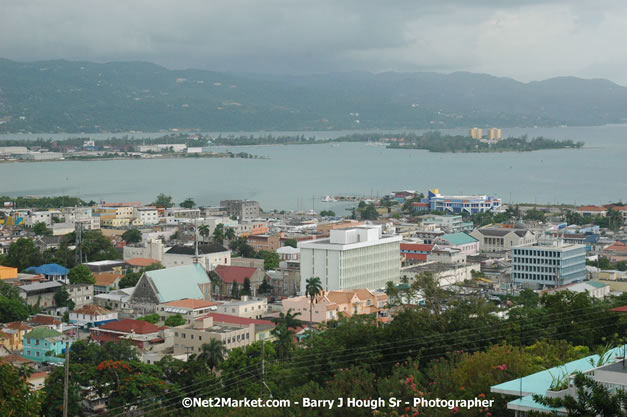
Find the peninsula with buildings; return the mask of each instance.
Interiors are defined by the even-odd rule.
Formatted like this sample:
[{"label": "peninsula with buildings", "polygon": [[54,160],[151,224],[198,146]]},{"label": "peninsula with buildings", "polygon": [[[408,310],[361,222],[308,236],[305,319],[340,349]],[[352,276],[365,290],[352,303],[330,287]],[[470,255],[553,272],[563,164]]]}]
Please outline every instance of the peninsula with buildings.
[{"label": "peninsula with buildings", "polygon": [[[396,191],[371,201],[359,201],[347,217],[332,212],[264,211],[255,200],[226,200],[199,207],[191,197],[178,204],[164,193],[151,202],[87,202],[71,197],[24,198],[0,197],[0,364],[25,371],[25,396],[41,398],[44,404],[62,404],[64,367],[68,366],[70,397],[70,414],[141,415],[170,408],[179,411],[181,398],[196,395],[244,397],[249,393],[267,397],[266,382],[275,398],[300,398],[299,383],[306,380],[326,398],[342,383],[344,395],[363,395],[345,381],[361,380],[369,395],[388,396],[391,389],[403,398],[459,395],[460,383],[472,397],[495,399],[488,413],[505,416],[513,410],[545,412],[544,399],[577,387],[577,371],[597,382],[627,388],[626,370],[621,364],[626,346],[620,336],[627,331],[627,260],[627,205],[620,202],[598,206],[506,205],[500,197],[487,195],[449,195],[435,188],[423,193],[411,190]],[[215,410],[232,415],[252,409],[224,406]],[[453,374],[462,379],[454,384],[439,384]],[[380,411],[395,414],[396,408],[385,404]],[[138,388],[116,383],[119,376]],[[485,376],[475,383],[475,370]],[[445,374],[429,374],[445,367]],[[556,383],[550,376],[564,374]],[[415,373],[424,366],[428,375]],[[533,364],[519,369],[518,362]]]}]

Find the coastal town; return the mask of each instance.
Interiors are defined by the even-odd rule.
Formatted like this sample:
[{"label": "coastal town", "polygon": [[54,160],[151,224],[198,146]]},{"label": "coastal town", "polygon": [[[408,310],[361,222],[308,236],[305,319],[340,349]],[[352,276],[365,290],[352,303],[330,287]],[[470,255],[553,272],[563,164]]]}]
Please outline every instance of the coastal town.
[{"label": "coastal town", "polygon": [[[102,367],[129,366],[155,383],[176,384],[180,396],[197,380],[150,373],[157,369],[202,372],[192,367],[202,362],[206,385],[218,384],[220,390],[245,377],[240,372],[251,366],[256,370],[249,378],[254,387],[231,395],[268,395],[264,372],[258,375],[255,365],[267,360],[288,361],[300,350],[324,353],[317,344],[334,341],[333,332],[353,325],[386,331],[407,322],[407,314],[444,315],[470,302],[483,306],[474,316],[489,317],[494,327],[510,326],[528,306],[524,300],[557,300],[566,304],[580,300],[571,316],[586,323],[579,310],[594,306],[611,326],[606,333],[597,321],[593,326],[596,337],[611,342],[613,332],[619,335],[600,357],[586,347],[580,354],[532,368],[534,372],[512,371],[511,377],[501,375],[482,395],[498,396],[502,408],[524,413],[547,410],[538,396],[551,396],[553,391],[575,392],[574,371],[580,371],[599,382],[627,387],[624,349],[626,322],[619,313],[627,310],[627,205],[619,202],[604,205],[550,206],[505,203],[498,195],[448,195],[445,190],[431,189],[423,191],[400,190],[373,200],[359,201],[349,213],[264,210],[253,200],[224,200],[213,206],[198,206],[191,197],[178,204],[166,193],[152,201],[86,202],[70,197],[0,200],[0,362],[28,370],[29,390],[45,392],[44,403],[58,407],[64,394],[52,386],[63,385],[64,368],[97,364],[98,376],[73,377],[71,415],[144,415],[154,404],[141,401],[158,396],[160,407],[173,405],[172,390],[142,389],[136,395],[127,387],[110,382]],[[416,354],[414,345],[405,349],[400,341],[391,361],[397,365]],[[447,355],[449,345],[425,344],[421,355]],[[92,360],[89,356],[103,348],[111,352],[111,361],[100,362],[107,354]],[[404,338],[421,337],[418,320]],[[559,390],[550,376],[566,372]],[[470,341],[458,351],[474,352],[477,341]],[[324,365],[340,373],[342,359]],[[354,364],[371,361],[356,355]]]}]

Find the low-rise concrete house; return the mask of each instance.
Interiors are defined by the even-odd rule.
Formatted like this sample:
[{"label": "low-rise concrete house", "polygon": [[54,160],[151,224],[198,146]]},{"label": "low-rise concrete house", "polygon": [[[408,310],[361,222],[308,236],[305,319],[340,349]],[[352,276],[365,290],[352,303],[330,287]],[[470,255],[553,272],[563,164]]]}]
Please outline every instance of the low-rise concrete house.
[{"label": "low-rise concrete house", "polygon": [[94,304],[113,310],[117,311],[120,313],[133,313],[134,311],[130,302],[131,297],[134,291],[134,287],[128,288],[111,291],[110,293],[100,294],[94,296]]},{"label": "low-rise concrete house", "polygon": [[0,281],[6,282],[19,279],[18,278],[18,269],[16,268],[4,266],[0,265]]},{"label": "low-rise concrete house", "polygon": [[277,249],[276,251],[279,255],[281,261],[285,261],[298,262],[300,259],[300,249],[289,246],[284,246]]},{"label": "low-rise concrete house", "polygon": [[476,229],[469,234],[479,241],[481,252],[509,252],[515,246],[537,243],[537,237],[523,225],[514,225],[514,228],[497,227],[493,226],[488,226]]},{"label": "low-rise concrete house", "polygon": [[220,285],[214,286],[215,295],[223,297],[231,297],[233,285],[235,282],[241,291],[242,288],[246,279],[249,279],[251,286],[251,295],[255,297],[258,288],[261,284],[265,275],[263,269],[237,266],[231,266],[219,265],[215,271],[221,279]]},{"label": "low-rise concrete house", "polygon": [[465,264],[467,257],[464,253],[462,253],[461,249],[448,247],[441,248],[436,245],[431,252],[427,257],[427,262],[436,262],[446,264]]},{"label": "low-rise concrete house", "polygon": [[23,348],[23,340],[25,335],[32,330],[32,327],[23,322],[18,321],[14,322],[4,323],[0,325],[0,332],[10,335],[9,336],[6,341],[2,343],[9,351],[21,351]]},{"label": "low-rise concrete house", "polygon": [[157,312],[160,316],[161,320],[165,321],[168,317],[179,314],[185,319],[188,324],[198,317],[199,317],[217,309],[217,306],[221,303],[203,299],[182,299],[160,304],[157,308]]},{"label": "low-rise concrete house", "polygon": [[69,294],[71,300],[75,303],[75,308],[79,308],[85,305],[89,304],[93,302],[94,290],[94,285],[90,284],[72,284],[65,287]]},{"label": "low-rise concrete house", "polygon": [[38,304],[42,308],[48,308],[55,307],[54,295],[59,289],[63,287],[63,283],[56,281],[45,281],[45,282],[29,284],[18,287],[21,296],[27,304],[33,306]]},{"label": "low-rise concrete house", "polygon": [[166,340],[167,336],[165,331],[167,328],[157,326],[148,322],[141,320],[123,319],[125,320],[113,321],[90,330],[92,340],[103,345],[107,342],[111,341],[118,344],[121,340],[129,340],[142,352],[159,350],[163,350],[167,347]]},{"label": "low-rise concrete house", "polygon": [[[198,262],[208,271],[215,270],[218,265],[231,265],[231,251],[216,243],[198,245]],[[161,261],[166,268],[185,265],[190,265],[195,263],[196,254],[196,248],[192,245],[177,245],[166,250]]]},{"label": "low-rise concrete house", "polygon": [[250,246],[257,251],[265,250],[266,251],[275,251],[280,248],[280,243],[282,235],[281,233],[276,233],[274,234],[263,234],[249,235],[247,239]]},{"label": "low-rise concrete house", "polygon": [[577,208],[575,211],[585,217],[594,217],[598,215],[599,216],[605,217],[607,212],[606,208],[593,205],[589,205],[585,206],[582,206]]},{"label": "low-rise concrete house", "polygon": [[67,346],[71,347],[72,341],[61,333],[55,330],[43,327],[32,330],[24,336],[24,346],[22,356],[27,359],[37,362],[64,363],[63,355]]},{"label": "low-rise concrete house", "polygon": [[174,328],[174,355],[187,354],[199,354],[202,350],[202,345],[207,343],[212,339],[220,340],[228,351],[237,347],[244,347],[255,342],[255,324],[239,325],[228,323],[219,323],[210,315],[206,315],[195,319],[192,324]]},{"label": "low-rise concrete house", "polygon": [[204,269],[198,264],[188,265],[145,272],[139,280],[131,297],[130,304],[146,312],[154,312],[157,305],[168,302],[187,298],[194,299],[209,299],[210,287],[210,281]]},{"label": "low-rise concrete house", "polygon": [[94,294],[100,294],[107,293],[113,290],[118,289],[119,281],[125,276],[119,273],[111,272],[102,273],[94,274],[95,283],[93,285]]},{"label": "low-rise concrete house", "polygon": [[222,325],[222,324],[238,326],[242,328],[246,328],[252,324],[255,326],[255,341],[262,341],[260,340],[269,341],[276,339],[271,333],[276,326],[272,321],[255,319],[242,317],[238,317],[228,314],[210,313],[206,315],[213,319],[214,324]]},{"label": "low-rise concrete house", "polygon": [[437,262],[429,262],[424,264],[402,269],[401,274],[403,276],[407,276],[411,283],[417,274],[424,272],[429,272],[433,274],[439,286],[443,287],[452,285],[472,279],[472,271],[481,272],[481,265],[477,263],[455,264],[448,264]]},{"label": "low-rise concrete house", "polygon": [[[324,292],[314,300],[312,311],[312,321],[316,323],[339,319],[340,316],[349,317],[356,315],[371,314],[375,316],[377,321],[386,322],[390,320],[389,313],[386,307],[387,297],[385,293],[374,292],[367,289],[358,289],[354,290],[345,290]],[[287,311],[291,309],[294,313],[301,313],[300,319],[304,321],[308,321],[310,317],[310,298],[306,296],[298,296],[289,298],[282,300],[283,309]]]},{"label": "low-rise concrete house", "polygon": [[96,327],[118,319],[118,314],[98,305],[90,304],[70,312],[69,317],[71,323],[81,326]]},{"label": "low-rise concrete house", "polygon": [[255,319],[259,319],[265,315],[268,309],[267,298],[250,298],[247,296],[242,296],[240,300],[232,300],[216,306],[216,312],[234,316]]}]

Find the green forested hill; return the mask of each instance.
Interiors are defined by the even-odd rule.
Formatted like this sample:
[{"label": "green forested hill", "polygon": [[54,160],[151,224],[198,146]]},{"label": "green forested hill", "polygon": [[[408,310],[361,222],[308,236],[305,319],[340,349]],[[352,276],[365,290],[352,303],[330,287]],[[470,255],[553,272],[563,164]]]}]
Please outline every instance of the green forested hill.
[{"label": "green forested hill", "polygon": [[0,132],[83,132],[139,130],[148,131],[177,128],[194,128],[206,130],[314,130],[368,128],[439,128],[495,125],[500,127],[541,125],[614,123],[623,121],[627,114],[627,89],[607,81],[561,78],[526,84],[509,79],[469,73],[440,74],[430,73],[349,73],[291,76],[245,75],[195,70],[171,70],[145,62],[124,62],[100,64],[86,62],[48,61],[21,63],[0,58]]}]

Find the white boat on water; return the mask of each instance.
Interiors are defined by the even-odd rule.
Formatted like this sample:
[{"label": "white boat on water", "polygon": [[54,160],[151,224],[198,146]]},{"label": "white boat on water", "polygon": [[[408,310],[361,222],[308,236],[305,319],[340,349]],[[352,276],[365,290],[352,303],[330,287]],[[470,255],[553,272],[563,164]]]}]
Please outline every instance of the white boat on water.
[{"label": "white boat on water", "polygon": [[322,197],[322,202],[335,202],[336,200],[332,197],[328,195],[323,198]]}]

